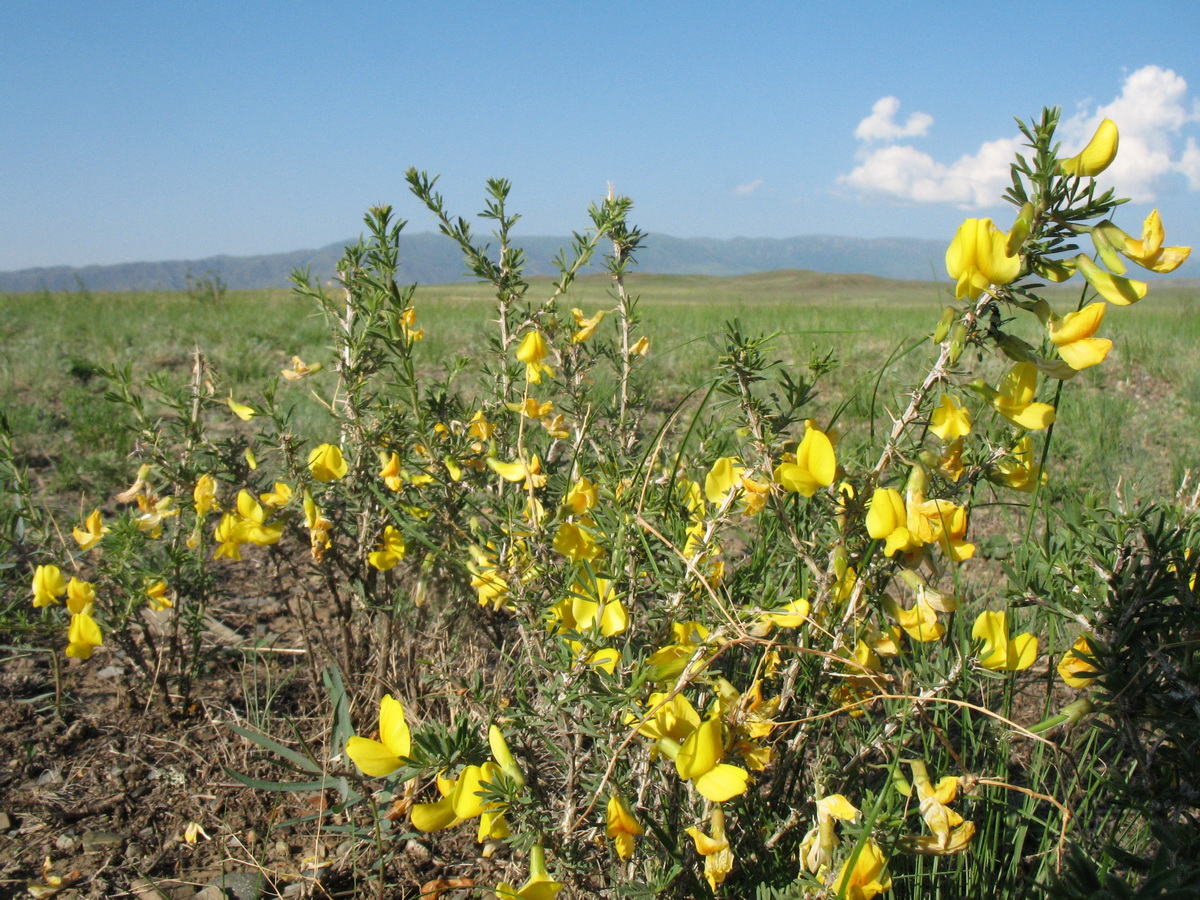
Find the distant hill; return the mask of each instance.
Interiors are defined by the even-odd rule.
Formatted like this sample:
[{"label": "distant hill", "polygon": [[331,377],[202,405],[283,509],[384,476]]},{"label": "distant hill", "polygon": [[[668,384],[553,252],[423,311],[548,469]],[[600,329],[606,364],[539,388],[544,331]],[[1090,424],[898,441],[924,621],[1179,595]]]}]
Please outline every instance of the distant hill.
[{"label": "distant hill", "polygon": [[[805,269],[826,273],[866,274],[902,280],[927,280],[942,275],[945,243],[918,239],[865,239],[823,236],[784,238],[687,239],[655,234],[648,236],[639,257],[639,270],[644,273],[669,274],[738,275],[785,269]],[[71,291],[84,287],[98,291],[186,289],[188,273],[197,278],[216,272],[231,289],[249,289],[286,286],[291,271],[308,267],[318,278],[331,278],[348,240],[314,250],[245,257],[223,255],[196,260],[131,263],[101,266],[36,268],[0,273],[0,292]],[[401,281],[437,284],[474,280],[466,274],[458,247],[439,233],[401,234]],[[526,273],[531,276],[557,274],[553,261],[568,239],[532,236],[520,240],[527,257]]]}]

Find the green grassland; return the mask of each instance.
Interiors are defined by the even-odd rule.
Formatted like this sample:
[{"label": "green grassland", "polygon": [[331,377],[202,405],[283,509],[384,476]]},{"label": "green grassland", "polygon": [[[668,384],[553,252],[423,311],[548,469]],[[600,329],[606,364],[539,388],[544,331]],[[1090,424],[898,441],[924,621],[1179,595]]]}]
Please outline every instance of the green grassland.
[{"label": "green grassland", "polygon": [[[177,292],[28,294],[1,297],[0,408],[8,418],[18,449],[51,493],[96,502],[128,479],[132,438],[121,429],[118,411],[103,401],[105,367],[131,365],[141,376],[157,372],[186,380],[195,348],[204,351],[234,394],[257,391],[296,354],[312,363],[328,356],[324,324],[310,302],[285,290],[233,291],[214,304]],[[739,277],[633,275],[629,286],[640,298],[641,328],[653,343],[645,373],[653,401],[668,405],[709,380],[717,353],[713,341],[728,323],[738,319],[743,333],[774,335],[769,351],[790,371],[803,372],[811,359],[831,351],[840,364],[823,382],[813,415],[825,421],[848,398],[839,423],[845,433],[886,425],[902,398],[876,394],[876,375],[884,363],[914,375],[932,359],[933,348],[926,340],[948,298],[948,285],[800,271],[779,271]],[[1060,412],[1063,457],[1073,462],[1065,482],[1108,492],[1120,481],[1137,497],[1169,497],[1187,470],[1200,468],[1193,424],[1200,413],[1200,288],[1189,282],[1160,281],[1136,307],[1110,308],[1101,333],[1115,342],[1108,361],[1079,375],[1086,390],[1072,393]],[[443,376],[455,358],[481,352],[494,312],[486,285],[419,286],[413,299],[426,335],[416,354],[427,375]],[[591,313],[614,304],[606,277],[592,276],[578,280],[564,303]],[[296,428],[303,434],[318,402],[302,387],[284,385],[280,397],[296,407]],[[994,382],[1006,361],[965,358],[963,363]],[[534,305],[553,292],[549,279],[534,279],[527,297]],[[1051,294],[1059,313],[1076,307],[1078,289]],[[904,384],[912,379],[887,377],[884,384]]]}]

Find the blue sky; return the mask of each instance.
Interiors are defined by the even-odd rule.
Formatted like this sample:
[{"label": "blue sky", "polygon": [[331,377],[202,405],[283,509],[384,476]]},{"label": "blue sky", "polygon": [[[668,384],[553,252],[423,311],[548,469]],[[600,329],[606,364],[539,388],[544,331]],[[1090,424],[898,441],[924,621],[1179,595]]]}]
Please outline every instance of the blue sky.
[{"label": "blue sky", "polygon": [[365,207],[390,202],[416,232],[433,229],[431,218],[406,192],[403,175],[409,165],[441,174],[440,188],[453,212],[468,217],[481,208],[485,178],[508,177],[523,234],[564,234],[587,227],[586,208],[612,185],[635,200],[634,222],[651,233],[717,237],[821,234],[949,239],[963,217],[991,215],[1006,228],[1012,213],[997,200],[1017,138],[1013,116],[1034,117],[1045,104],[1064,108],[1063,141],[1076,149],[1105,113],[1121,127],[1121,155],[1110,171],[1117,187],[1137,200],[1117,220],[1131,232],[1153,205],[1161,210],[1170,243],[1200,243],[1200,17],[1193,2],[991,3],[970,11],[960,2],[860,3],[605,2],[352,2],[181,0],[70,2],[10,0],[0,7],[0,269],[268,253],[321,246],[359,233]]}]

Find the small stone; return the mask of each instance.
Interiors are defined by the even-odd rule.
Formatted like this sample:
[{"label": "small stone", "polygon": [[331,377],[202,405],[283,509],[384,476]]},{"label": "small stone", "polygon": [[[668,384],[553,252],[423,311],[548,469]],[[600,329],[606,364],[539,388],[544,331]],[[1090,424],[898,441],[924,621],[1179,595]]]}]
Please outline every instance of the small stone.
[{"label": "small stone", "polygon": [[147,900],[192,900],[196,892],[192,886],[175,881],[167,880],[152,880],[144,878],[137,878],[130,883],[129,890],[134,896]]},{"label": "small stone", "polygon": [[251,847],[255,846],[259,843],[260,839],[259,835],[255,829],[248,829],[244,836],[244,841],[246,845]]},{"label": "small stone", "polygon": [[37,784],[42,786],[58,784],[64,781],[60,770],[55,769],[43,771],[37,778]]},{"label": "small stone", "polygon": [[10,830],[13,826],[11,818],[7,812],[0,812],[0,832],[6,831]]},{"label": "small stone", "polygon": [[122,666],[111,665],[96,671],[96,677],[102,679],[106,679],[119,677],[123,675],[125,670]]},{"label": "small stone", "polygon": [[97,852],[116,848],[125,843],[126,837],[118,833],[106,831],[89,831],[82,836],[82,848],[84,852]]},{"label": "small stone", "polygon": [[57,837],[55,841],[55,846],[59,851],[68,852],[74,849],[76,845],[76,840],[71,834],[62,834]]},{"label": "small stone", "polygon": [[125,858],[132,862],[139,861],[145,854],[145,849],[140,843],[132,842],[127,845],[125,852]]},{"label": "small stone", "polygon": [[258,873],[231,872],[222,874],[210,881],[208,887],[212,887],[224,892],[221,896],[235,900],[259,900],[263,890],[264,882],[262,875]]},{"label": "small stone", "polygon": [[212,885],[208,885],[195,893],[193,900],[228,900],[229,896],[226,891],[221,888]]},{"label": "small stone", "polygon": [[286,858],[290,856],[290,848],[287,842],[282,840],[276,840],[273,845],[273,853],[276,858]]}]

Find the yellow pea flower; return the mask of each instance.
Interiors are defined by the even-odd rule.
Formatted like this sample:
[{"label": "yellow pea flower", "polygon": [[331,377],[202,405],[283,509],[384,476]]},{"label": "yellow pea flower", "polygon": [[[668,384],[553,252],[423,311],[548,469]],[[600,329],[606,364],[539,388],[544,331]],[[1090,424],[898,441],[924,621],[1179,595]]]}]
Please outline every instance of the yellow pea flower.
[{"label": "yellow pea flower", "polygon": [[836,821],[854,821],[860,812],[844,795],[834,794],[822,798],[816,802],[817,814],[817,826],[809,831],[802,840],[800,847],[800,857],[803,864],[811,873],[818,874],[831,863],[839,842],[836,832]]},{"label": "yellow pea flower", "polygon": [[328,443],[322,444],[310,451],[308,458],[308,466],[315,480],[321,482],[329,482],[343,478],[347,473],[348,467],[340,450],[337,446]]},{"label": "yellow pea flower", "polygon": [[1031,436],[1027,435],[1012,449],[1012,459],[999,461],[988,474],[989,480],[1023,492],[1032,492],[1041,484],[1046,483],[1048,477],[1040,465],[1035,464],[1034,448]]},{"label": "yellow pea flower", "polygon": [[546,481],[546,477],[543,473],[539,457],[534,455],[529,463],[521,459],[506,463],[492,457],[488,458],[487,463],[490,468],[504,479],[511,482],[523,482],[526,489],[531,488],[535,489],[543,487]]},{"label": "yellow pea flower", "polygon": [[1059,162],[1059,170],[1064,175],[1080,177],[1093,177],[1104,171],[1114,160],[1118,150],[1119,140],[1119,131],[1112,119],[1104,118],[1089,142],[1080,153],[1073,157]]},{"label": "yellow pea flower", "polygon": [[198,480],[193,492],[194,507],[197,515],[203,517],[214,508],[218,508],[216,492],[216,482],[211,474],[202,474]]},{"label": "yellow pea flower", "polygon": [[1085,254],[1080,254],[1075,259],[1076,268],[1103,299],[1115,305],[1122,306],[1131,305],[1146,296],[1149,287],[1146,282],[1131,279],[1112,274],[1104,270]]},{"label": "yellow pea flower", "polygon": [[253,418],[257,414],[256,410],[249,406],[238,402],[234,400],[231,394],[225,401],[229,408],[237,417],[243,421],[248,421]]},{"label": "yellow pea flower", "polygon": [[606,310],[600,310],[590,318],[585,317],[582,311],[574,307],[571,311],[578,329],[571,338],[574,343],[580,343],[587,340],[591,337],[606,314]]},{"label": "yellow pea flower", "polygon": [[165,581],[160,580],[146,589],[146,594],[151,608],[157,611],[173,607],[173,602],[167,595],[168,587]]},{"label": "yellow pea flower", "polygon": [[528,332],[521,342],[516,352],[517,359],[526,364],[526,378],[529,383],[539,384],[543,374],[553,377],[554,373],[553,369],[542,361],[548,356],[548,350],[545,340],[540,331],[535,330]]},{"label": "yellow pea flower", "polygon": [[960,780],[957,776],[944,776],[935,787],[932,783],[923,760],[912,760],[913,782],[916,789],[921,817],[932,834],[920,836],[909,836],[901,840],[900,846],[906,851],[924,855],[943,856],[961,853],[968,847],[975,833],[975,826],[973,822],[963,820],[962,816],[948,806],[956,797]]},{"label": "yellow pea flower", "polygon": [[280,370],[282,377],[289,381],[296,381],[308,375],[321,371],[323,368],[323,364],[318,362],[311,365],[304,363],[299,356],[292,356],[291,360],[292,368]]},{"label": "yellow pea flower", "polygon": [[691,781],[702,796],[716,804],[746,792],[749,773],[740,767],[720,762],[725,752],[723,726],[719,718],[711,717],[703,722],[685,740],[675,759],[677,773],[681,779]]},{"label": "yellow pea flower", "polygon": [[72,577],[67,585],[67,607],[70,613],[77,614],[88,612],[96,600],[95,588],[91,583]]},{"label": "yellow pea flower", "polygon": [[844,865],[832,889],[835,896],[839,896],[847,900],[869,900],[891,889],[892,881],[886,870],[887,862],[881,850],[873,840],[869,839],[861,848],[852,868],[849,859]]},{"label": "yellow pea flower", "polygon": [[497,900],[553,900],[563,888],[562,883],[553,880],[547,871],[544,850],[541,844],[536,844],[530,850],[530,877],[520,889],[516,888],[506,882],[497,883],[494,894]]},{"label": "yellow pea flower", "polygon": [[946,252],[945,259],[948,275],[956,281],[955,295],[957,299],[968,298],[975,301],[988,287],[1008,284],[1017,278],[1021,269],[1020,255],[1008,251],[1009,236],[997,228],[990,218],[974,219],[969,217],[960,226]]},{"label": "yellow pea flower", "polygon": [[979,662],[982,667],[994,670],[1017,671],[1030,667],[1036,659],[1038,642],[1036,636],[1026,633],[1010,639],[1006,611],[984,611],[975,619],[971,636],[983,642]]},{"label": "yellow pea flower", "polygon": [[807,420],[805,435],[796,451],[795,462],[781,462],[774,471],[774,480],[786,490],[798,493],[805,497],[812,497],[819,488],[831,486],[836,476],[837,464],[833,444],[829,437],[817,428],[812,420]]},{"label": "yellow pea flower", "polygon": [[564,500],[565,505],[570,508],[572,514],[579,516],[584,514],[595,506],[598,500],[598,490],[597,485],[582,475],[571,487]]},{"label": "yellow pea flower", "polygon": [[402,534],[393,525],[386,525],[380,541],[380,546],[378,550],[373,551],[368,554],[368,561],[371,566],[380,571],[387,571],[395,567],[404,557],[406,553],[406,545]]},{"label": "yellow pea flower", "polygon": [[43,607],[59,602],[59,598],[67,592],[67,584],[63,577],[60,568],[54,565],[40,565],[36,567],[32,582],[33,604],[35,608]]},{"label": "yellow pea flower", "polygon": [[1118,250],[1138,265],[1158,273],[1169,273],[1175,270],[1189,257],[1192,248],[1183,246],[1169,247],[1162,246],[1165,235],[1158,209],[1154,209],[1144,221],[1142,239],[1136,240],[1126,234],[1123,246],[1118,246]]},{"label": "yellow pea flower", "polygon": [[1031,362],[1021,362],[1014,365],[1002,378],[996,390],[977,380],[970,385],[980,393],[993,408],[1012,423],[1027,430],[1035,431],[1045,429],[1055,421],[1055,411],[1052,405],[1033,401],[1037,386],[1037,366]]},{"label": "yellow pea flower", "polygon": [[293,494],[292,489],[286,483],[276,482],[273,491],[266,493],[260,494],[260,500],[263,505],[273,509],[279,509],[285,506],[291,501]]},{"label": "yellow pea flower", "polygon": [[619,794],[614,794],[608,802],[606,813],[606,836],[613,840],[617,855],[622,859],[629,859],[634,851],[637,837],[644,833],[644,827],[639,823],[625,798]]},{"label": "yellow pea flower", "polygon": [[717,804],[712,811],[710,820],[711,834],[706,836],[697,826],[689,827],[686,833],[692,837],[697,851],[704,859],[704,867],[705,877],[713,891],[724,881],[734,864],[734,857],[727,837],[723,811]]},{"label": "yellow pea flower", "polygon": [[942,394],[939,408],[932,413],[930,420],[930,432],[934,433],[944,444],[966,436],[970,433],[972,423],[969,411],[960,405],[951,395]]},{"label": "yellow pea flower", "polygon": [[891,488],[876,488],[869,503],[865,523],[870,537],[876,540],[885,540],[884,554],[890,558],[897,552],[906,552],[921,546],[923,541],[908,529],[908,515],[904,501],[898,490]]},{"label": "yellow pea flower", "polygon": [[553,606],[551,612],[562,628],[581,633],[597,626],[603,636],[608,637],[623,633],[628,628],[628,615],[620,599],[615,593],[609,580],[604,578],[596,578],[593,586],[576,581],[571,595]]},{"label": "yellow pea flower", "polygon": [[1104,317],[1106,306],[1103,302],[1097,301],[1077,311],[1069,313],[1061,318],[1055,317],[1050,320],[1048,327],[1050,340],[1056,345],[1059,355],[1072,369],[1079,370],[1103,362],[1112,347],[1111,340],[1094,337]]},{"label": "yellow pea flower", "polygon": [[355,735],[348,739],[345,752],[364,774],[373,777],[385,777],[401,767],[402,760],[411,753],[411,733],[401,703],[389,694],[385,694],[380,703],[379,714],[380,741],[365,738]]},{"label": "yellow pea flower", "polygon": [[1097,665],[1085,657],[1094,657],[1095,651],[1088,635],[1084,634],[1079,636],[1058,664],[1057,671],[1067,685],[1074,688],[1084,688],[1090,686],[1096,679],[1101,671]]},{"label": "yellow pea flower", "polygon": [[808,618],[811,608],[808,599],[798,598],[785,603],[782,607],[763,613],[759,619],[779,627],[788,628],[798,627]]},{"label": "yellow pea flower", "polygon": [[87,611],[72,615],[69,627],[68,638],[68,645],[64,654],[69,658],[89,659],[96,647],[102,646],[102,633],[99,625]]},{"label": "yellow pea flower", "polygon": [[89,550],[99,544],[104,534],[108,533],[110,529],[104,525],[100,510],[96,508],[86,519],[82,528],[73,528],[73,536],[81,550]]},{"label": "yellow pea flower", "polygon": [[639,356],[644,357],[649,353],[650,341],[648,336],[642,336],[630,347],[629,356]]}]

